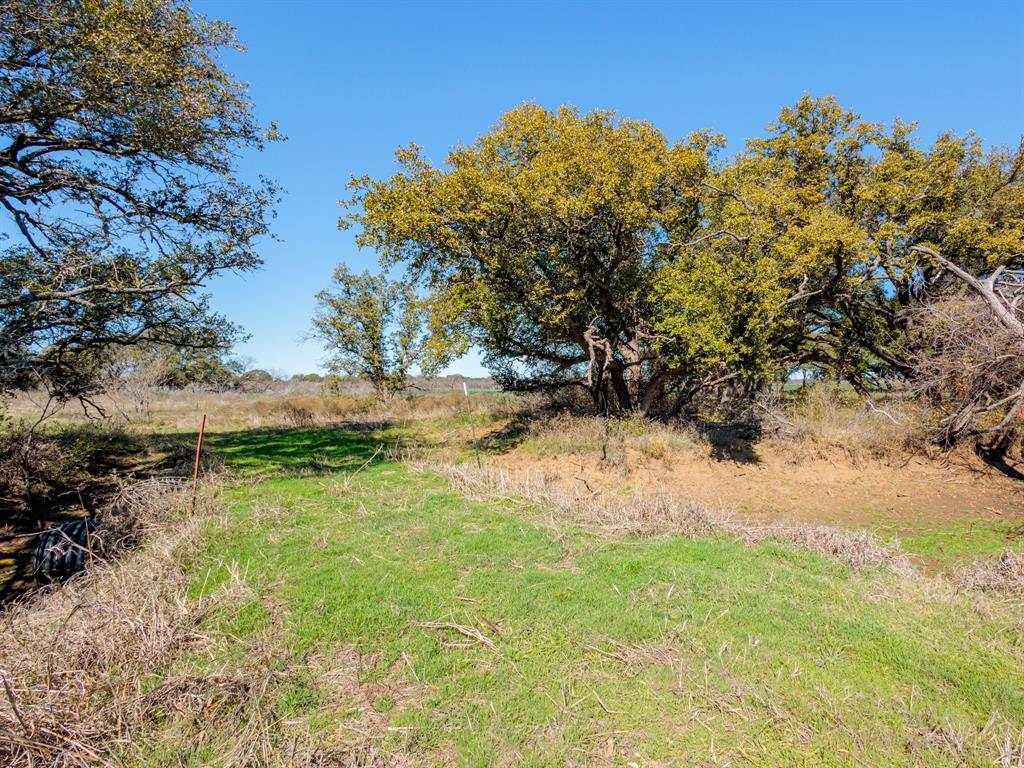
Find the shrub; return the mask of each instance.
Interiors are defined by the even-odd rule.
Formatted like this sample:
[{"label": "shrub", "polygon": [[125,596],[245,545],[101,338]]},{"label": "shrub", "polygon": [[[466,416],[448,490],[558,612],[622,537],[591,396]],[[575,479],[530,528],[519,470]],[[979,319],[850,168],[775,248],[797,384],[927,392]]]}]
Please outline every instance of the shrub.
[{"label": "shrub", "polygon": [[834,450],[842,450],[852,458],[883,458],[902,455],[922,447],[926,439],[930,417],[926,411],[912,402],[893,398],[885,399],[862,395],[833,382],[823,381],[803,388],[787,402],[777,397],[761,403],[764,434],[790,449],[822,456]]},{"label": "shrub", "polygon": [[97,490],[97,469],[113,455],[140,451],[144,448],[139,441],[122,430],[91,425],[36,431],[14,429],[0,435],[0,503],[8,512],[40,518],[70,497],[74,502],[89,497]]}]

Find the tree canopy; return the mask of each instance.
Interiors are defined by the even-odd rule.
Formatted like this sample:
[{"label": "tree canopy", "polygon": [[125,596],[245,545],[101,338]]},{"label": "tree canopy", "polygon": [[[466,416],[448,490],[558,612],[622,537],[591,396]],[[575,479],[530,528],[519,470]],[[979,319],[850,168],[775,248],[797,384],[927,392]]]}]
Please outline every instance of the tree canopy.
[{"label": "tree canopy", "polygon": [[908,328],[914,304],[958,286],[926,249],[937,249],[970,271],[1020,264],[1024,253],[1023,151],[986,150],[978,137],[943,134],[926,148],[915,138],[913,125],[896,120],[890,127],[864,121],[831,98],[805,97],[782,110],[763,138],[752,139],[736,156],[722,158],[722,137],[700,131],[673,145],[652,125],[604,111],[582,114],[568,106],[552,111],[530,103],[516,108],[470,145],[453,147],[442,166],[431,165],[415,145],[398,150],[399,171],[388,179],[354,178],[342,226],[356,226],[358,243],[377,249],[385,266],[402,262],[430,293],[432,321],[452,351],[473,343],[483,348],[487,364],[505,386],[522,389],[579,386],[623,409],[675,411],[701,390],[726,384],[753,390],[799,366],[820,368],[865,388],[872,380],[910,374],[916,354]]},{"label": "tree canopy", "polygon": [[228,270],[250,271],[260,263],[254,243],[266,233],[276,190],[268,180],[246,185],[235,176],[238,152],[278,138],[273,126],[265,128],[257,123],[244,86],[218,64],[221,50],[238,47],[231,26],[202,18],[177,0],[0,0],[0,207],[6,216],[0,254],[0,391],[40,382],[61,396],[76,396],[92,386],[92,359],[110,349],[140,342],[203,348],[223,346],[238,334],[236,328],[212,311],[199,289],[213,275]]},{"label": "tree canopy", "polygon": [[583,115],[567,107],[554,112],[528,104],[507,113],[496,127],[471,145],[453,149],[443,170],[430,166],[415,146],[399,151],[400,173],[382,182],[364,178],[352,182],[358,208],[344,222],[361,226],[358,242],[379,249],[385,264],[403,261],[432,291],[435,326],[446,328],[451,344],[472,341],[484,347],[488,365],[505,386],[522,388],[551,387],[584,382],[596,395],[608,380],[623,409],[646,394],[646,368],[655,363],[652,283],[669,256],[663,247],[673,232],[691,233],[700,224],[696,185],[708,172],[708,152],[715,138],[701,134],[672,146],[650,123],[617,119],[610,111]]},{"label": "tree canopy", "polygon": [[866,378],[910,373],[915,351],[907,345],[908,310],[928,295],[936,295],[949,288],[950,275],[919,248],[934,247],[973,272],[1020,260],[1024,233],[1024,189],[1020,182],[1022,153],[996,149],[986,154],[978,137],[943,134],[927,149],[914,139],[914,126],[897,120],[889,127],[863,121],[831,99],[804,98],[783,110],[766,138],[752,140],[738,156],[721,168],[716,181],[722,192],[709,208],[711,229],[730,229],[743,238],[716,244],[744,266],[757,270],[762,287],[781,284],[775,300],[789,292],[785,308],[803,313],[795,335],[782,335],[782,346],[794,362],[817,365],[859,384]]}]

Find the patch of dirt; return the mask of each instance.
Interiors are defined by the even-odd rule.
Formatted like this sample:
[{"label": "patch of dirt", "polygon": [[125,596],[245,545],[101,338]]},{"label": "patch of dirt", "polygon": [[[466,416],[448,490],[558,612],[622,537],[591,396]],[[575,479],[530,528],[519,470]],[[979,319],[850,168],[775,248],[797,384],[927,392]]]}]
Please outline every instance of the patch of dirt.
[{"label": "patch of dirt", "polygon": [[845,456],[797,460],[776,446],[758,445],[758,461],[739,462],[714,459],[694,452],[676,451],[655,459],[630,449],[615,465],[602,462],[599,456],[571,455],[540,457],[520,448],[492,457],[491,461],[510,471],[537,470],[565,485],[593,491],[624,490],[663,491],[677,498],[691,499],[762,522],[829,525],[854,528],[903,527],[909,529],[954,520],[1024,520],[1024,483],[993,471],[916,457],[901,465],[869,460],[853,463]]}]

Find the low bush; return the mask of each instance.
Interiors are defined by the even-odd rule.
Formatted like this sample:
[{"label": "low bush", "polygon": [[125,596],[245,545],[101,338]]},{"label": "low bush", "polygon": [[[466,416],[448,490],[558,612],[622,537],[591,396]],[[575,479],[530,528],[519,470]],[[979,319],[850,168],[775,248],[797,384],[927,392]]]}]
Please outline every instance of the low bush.
[{"label": "low bush", "polygon": [[[1021,426],[1021,409],[1024,397],[1024,336],[997,321],[990,307],[981,299],[956,297],[934,302],[923,307],[915,315],[915,337],[921,350],[917,358],[912,383],[913,392],[921,401],[930,403],[937,413],[933,423],[933,438],[949,447],[968,437],[986,435],[1013,437],[1012,433]],[[1019,298],[1008,305],[1013,312],[1020,313]]]},{"label": "low bush", "polygon": [[791,451],[812,456],[822,456],[840,450],[853,459],[899,457],[921,449],[927,444],[931,417],[925,409],[915,403],[894,398],[883,400],[865,396],[828,382],[821,382],[802,388],[791,399],[774,398],[760,404],[762,434]]},{"label": "low bush", "polygon": [[269,397],[244,401],[252,415],[266,422],[278,422],[289,426],[306,427],[364,416],[372,412],[376,404],[375,398],[370,395],[326,395],[300,394]]},{"label": "low bush", "polygon": [[592,416],[583,416],[565,412],[531,420],[529,424],[528,448],[541,455],[550,456],[567,454],[584,455],[597,454],[614,461],[626,451],[634,451],[649,458],[660,459],[676,451],[704,450],[697,429],[685,424],[670,425],[637,415],[607,418]]}]

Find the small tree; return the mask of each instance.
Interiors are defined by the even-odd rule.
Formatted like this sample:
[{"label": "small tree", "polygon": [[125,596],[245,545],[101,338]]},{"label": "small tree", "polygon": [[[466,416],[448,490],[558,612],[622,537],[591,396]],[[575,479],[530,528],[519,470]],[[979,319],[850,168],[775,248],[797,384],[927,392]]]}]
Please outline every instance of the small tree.
[{"label": "small tree", "polygon": [[114,406],[126,420],[131,420],[131,414],[138,418],[147,419],[151,416],[152,397],[156,389],[166,385],[173,372],[173,359],[166,349],[158,346],[137,346],[118,349],[110,358],[104,378],[101,382],[104,392],[111,397]]},{"label": "small tree", "polygon": [[343,264],[337,267],[333,275],[333,290],[324,290],[317,294],[318,309],[314,319],[314,335],[324,341],[330,352],[329,367],[333,373],[362,377],[371,382],[381,402],[387,402],[398,392],[406,389],[409,370],[417,364],[429,375],[441,361],[429,353],[426,302],[418,298],[411,282],[390,280],[386,275],[374,275],[366,271],[356,275]]},{"label": "small tree", "polygon": [[238,377],[238,385],[242,391],[252,393],[262,393],[268,391],[272,386],[275,380],[274,375],[263,369],[255,369],[247,370]]}]

